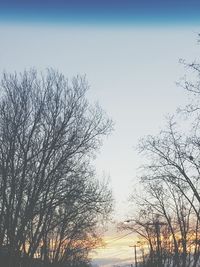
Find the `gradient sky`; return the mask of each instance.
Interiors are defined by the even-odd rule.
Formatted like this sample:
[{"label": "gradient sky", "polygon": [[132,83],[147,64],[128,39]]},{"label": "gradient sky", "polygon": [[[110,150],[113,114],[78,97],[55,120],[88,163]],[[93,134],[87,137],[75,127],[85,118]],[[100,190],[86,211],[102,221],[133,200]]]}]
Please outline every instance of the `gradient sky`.
[{"label": "gradient sky", "polygon": [[160,0],[111,0],[107,1],[103,0],[56,0],[43,1],[35,0],[28,0],[30,1],[22,0],[18,1],[14,0],[0,0],[0,14],[1,20],[14,21],[40,21],[56,22],[81,23],[94,23],[98,24],[115,23],[121,24],[128,23],[160,23],[161,21],[165,23],[177,23],[181,21],[183,23],[193,23],[199,21],[200,3],[198,0],[170,0],[166,1]]},{"label": "gradient sky", "polygon": [[[43,71],[47,67],[52,67],[59,70],[69,77],[78,74],[86,74],[90,87],[88,95],[91,102],[98,101],[115,123],[115,131],[104,143],[100,153],[94,162],[99,176],[106,175],[110,176],[111,183],[116,201],[114,220],[122,221],[131,216],[131,212],[128,208],[127,198],[134,189],[137,182],[138,168],[143,161],[134,149],[139,139],[145,135],[157,133],[164,124],[164,115],[174,112],[179,105],[185,104],[187,98],[183,91],[174,84],[185,72],[184,68],[179,63],[179,58],[184,58],[189,62],[199,59],[200,48],[197,44],[197,34],[200,28],[200,1],[160,1],[135,1],[131,0],[89,1],[63,1],[24,1],[0,0],[0,71],[20,71],[33,67]],[[108,266],[112,263],[132,257],[132,249],[127,246],[131,243],[130,236],[117,242],[110,241],[124,234],[115,234],[111,237],[107,236],[108,246],[105,250],[99,250],[99,254],[95,255],[101,266]]]}]

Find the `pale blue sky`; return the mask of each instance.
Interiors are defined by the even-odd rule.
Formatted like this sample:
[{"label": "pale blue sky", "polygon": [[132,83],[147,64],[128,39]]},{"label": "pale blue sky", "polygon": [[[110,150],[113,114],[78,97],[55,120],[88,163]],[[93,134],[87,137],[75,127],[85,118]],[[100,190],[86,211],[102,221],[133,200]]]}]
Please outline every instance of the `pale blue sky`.
[{"label": "pale blue sky", "polygon": [[198,27],[172,27],[168,26],[156,27],[128,26],[124,27],[106,26],[74,26],[22,25],[14,25],[5,23],[0,25],[0,71],[22,71],[26,68],[34,67],[40,70],[50,67],[56,68],[69,77],[78,74],[86,74],[88,80],[91,87],[88,95],[91,101],[98,101],[115,122],[115,132],[104,143],[100,154],[95,162],[99,175],[104,172],[110,176],[116,202],[116,213],[120,219],[126,214],[123,210],[127,207],[126,199],[130,193],[132,184],[137,174],[137,168],[140,162],[139,157],[134,149],[140,137],[151,133],[155,133],[163,123],[164,114],[174,112],[178,105],[185,101],[185,94],[181,89],[176,87],[175,83],[184,73],[184,69],[178,62],[180,57],[190,61],[198,58],[200,48],[197,44],[197,37]]},{"label": "pale blue sky", "polygon": [[183,68],[178,62],[180,58],[185,58],[189,62],[199,59],[200,49],[197,39],[198,26],[178,26],[174,27],[169,25],[145,26],[128,25],[124,26],[100,25],[63,25],[34,24],[16,24],[4,22],[0,24],[0,71],[22,71],[31,67],[43,70],[47,67],[53,67],[64,73],[69,78],[77,74],[85,74],[90,85],[88,96],[91,102],[98,101],[115,123],[115,132],[105,141],[100,153],[94,163],[100,176],[104,172],[110,176],[116,204],[115,218],[120,221],[125,219],[128,213],[127,206],[127,198],[131,192],[137,176],[137,169],[142,160],[134,149],[139,139],[145,135],[156,133],[164,123],[164,115],[175,111],[177,106],[186,103],[186,95],[181,89],[176,87],[175,83],[185,72]]}]

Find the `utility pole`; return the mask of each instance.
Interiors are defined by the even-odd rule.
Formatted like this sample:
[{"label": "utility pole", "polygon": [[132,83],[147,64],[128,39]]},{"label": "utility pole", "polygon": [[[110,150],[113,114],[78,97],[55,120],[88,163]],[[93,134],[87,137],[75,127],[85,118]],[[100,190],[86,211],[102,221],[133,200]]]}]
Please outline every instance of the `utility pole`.
[{"label": "utility pole", "polygon": [[136,245],[134,245],[135,259],[135,267],[137,267],[137,254]]},{"label": "utility pole", "polygon": [[134,246],[130,246],[128,247],[133,247],[134,249],[135,265],[135,267],[139,266],[138,265],[137,258],[137,245],[132,245]]},{"label": "utility pole", "polygon": [[[161,248],[160,231],[160,227],[164,225],[168,225],[166,224],[168,223],[160,222],[158,218],[156,220],[151,223],[146,223],[147,226],[154,226],[156,235],[156,241],[157,245],[156,252],[156,256],[157,260],[156,265],[155,267],[161,267],[162,265],[162,255]],[[135,251],[135,267],[137,267],[137,258],[136,249],[136,245],[134,245]],[[131,219],[130,220],[126,220],[125,223],[128,223],[135,220]]]}]

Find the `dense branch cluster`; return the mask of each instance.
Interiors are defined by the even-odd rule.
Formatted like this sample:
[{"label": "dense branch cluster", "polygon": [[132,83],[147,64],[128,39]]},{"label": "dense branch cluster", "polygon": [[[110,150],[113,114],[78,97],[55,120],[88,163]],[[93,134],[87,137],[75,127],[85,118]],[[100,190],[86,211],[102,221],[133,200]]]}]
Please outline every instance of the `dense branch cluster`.
[{"label": "dense branch cluster", "polygon": [[146,163],[143,167],[143,174],[140,178],[140,182],[145,193],[141,196],[137,196],[132,197],[132,201],[137,204],[138,209],[131,224],[123,226],[122,228],[134,230],[140,237],[143,242],[141,247],[146,254],[141,260],[145,266],[166,267],[164,266],[185,267],[196,267],[200,265],[200,130],[199,126],[200,118],[199,114],[200,107],[199,103],[200,97],[200,85],[199,81],[200,73],[200,66],[197,64],[190,64],[187,68],[192,69],[193,75],[197,74],[190,82],[188,79],[182,80],[181,86],[194,97],[191,103],[176,114],[177,120],[174,116],[167,119],[167,127],[157,136],[147,136],[141,140],[138,147],[139,151],[146,158]]},{"label": "dense branch cluster", "polygon": [[23,258],[39,258],[45,262],[69,264],[79,258],[83,259],[88,256],[88,250],[95,245],[98,239],[95,233],[95,228],[100,217],[106,219],[112,208],[112,198],[106,182],[99,182],[95,177],[94,172],[90,164],[90,159],[95,155],[96,151],[101,145],[102,137],[110,133],[112,126],[112,121],[108,119],[104,113],[98,105],[91,107],[86,99],[87,83],[83,77],[74,77],[70,83],[63,75],[49,69],[45,75],[38,75],[35,69],[21,74],[4,74],[1,82],[0,111],[0,237],[0,248],[6,248],[10,256],[10,266],[14,266],[12,260],[19,252]]}]

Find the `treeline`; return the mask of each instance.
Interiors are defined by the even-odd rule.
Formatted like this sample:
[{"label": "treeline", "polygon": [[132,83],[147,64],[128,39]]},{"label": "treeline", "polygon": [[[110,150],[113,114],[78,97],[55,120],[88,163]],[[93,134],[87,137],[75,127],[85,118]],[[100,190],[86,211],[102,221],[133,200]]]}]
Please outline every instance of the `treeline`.
[{"label": "treeline", "polygon": [[26,263],[30,266],[40,262],[45,266],[82,266],[88,262],[88,252],[100,242],[96,229],[99,222],[106,219],[112,209],[112,197],[106,181],[100,181],[95,178],[95,172],[91,165],[91,161],[102,143],[102,138],[110,133],[112,129],[112,122],[98,105],[94,106],[89,105],[86,96],[88,85],[83,77],[76,77],[69,81],[60,73],[50,69],[44,74],[38,75],[34,69],[20,74],[3,74],[0,87],[0,258],[6,261],[5,267],[21,266]]},{"label": "treeline", "polygon": [[140,178],[140,194],[132,196],[132,201],[137,204],[137,210],[134,214],[133,219],[121,228],[126,229],[130,229],[138,233],[140,240],[137,244],[137,249],[141,256],[142,266],[149,266],[160,267],[164,266],[185,267],[193,267],[200,266],[200,65],[196,63],[192,64],[185,64],[186,69],[191,71],[190,78],[182,79],[179,85],[184,88],[189,95],[190,99],[190,103],[185,107],[180,109],[174,116],[167,119],[165,128],[156,136],[148,136],[139,141],[138,151],[145,157],[145,163],[142,167],[142,174]]}]

